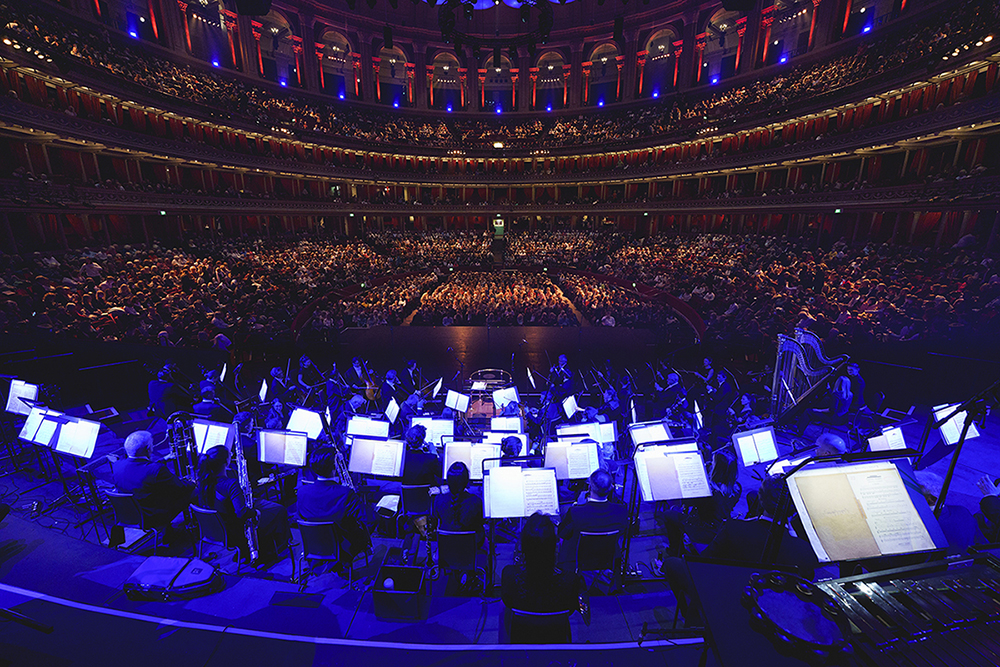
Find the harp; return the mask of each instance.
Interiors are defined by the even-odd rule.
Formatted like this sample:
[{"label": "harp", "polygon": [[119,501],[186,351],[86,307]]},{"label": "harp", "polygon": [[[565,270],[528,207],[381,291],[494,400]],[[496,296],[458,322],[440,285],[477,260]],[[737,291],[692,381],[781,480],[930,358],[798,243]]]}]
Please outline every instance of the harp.
[{"label": "harp", "polygon": [[771,415],[776,424],[786,423],[803,411],[824,393],[830,381],[848,361],[847,355],[830,358],[823,353],[821,340],[814,333],[797,327],[793,336],[778,335],[778,347],[771,392]]}]

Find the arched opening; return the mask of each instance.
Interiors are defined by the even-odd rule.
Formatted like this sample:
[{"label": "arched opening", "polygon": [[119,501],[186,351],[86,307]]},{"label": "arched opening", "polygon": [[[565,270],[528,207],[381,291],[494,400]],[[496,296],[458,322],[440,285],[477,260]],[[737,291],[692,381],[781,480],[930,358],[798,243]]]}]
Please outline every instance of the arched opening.
[{"label": "arched opening", "polygon": [[282,87],[302,87],[302,82],[299,55],[295,49],[296,42],[294,30],[288,19],[278,11],[273,10],[260,20],[263,25],[260,42],[262,74],[265,79],[278,82]]},{"label": "arched opening", "polygon": [[544,109],[548,111],[565,108],[567,102],[566,95],[567,91],[564,75],[565,60],[562,54],[556,51],[549,51],[540,56],[536,65],[538,69],[537,79],[534,83],[534,109]]},{"label": "arched opening", "polygon": [[590,59],[591,64],[588,85],[587,97],[585,103],[596,106],[602,106],[619,100],[621,96],[621,67],[624,61],[619,59],[619,48],[613,43],[607,42],[599,45],[592,51]]},{"label": "arched opening", "polygon": [[514,109],[514,103],[511,73],[512,65],[510,59],[502,53],[499,63],[495,63],[493,55],[489,56],[485,63],[485,80],[481,102],[484,110],[499,113],[505,110],[509,111]]},{"label": "arched opening", "polygon": [[464,97],[462,93],[462,83],[459,70],[460,66],[458,59],[452,52],[442,51],[437,54],[433,61],[433,71],[431,79],[429,103],[431,107],[448,111],[464,108]]},{"label": "arched opening", "polygon": [[383,48],[379,51],[378,98],[381,103],[398,108],[409,105],[407,93],[407,58],[400,47],[395,46],[391,49]]},{"label": "arched opening", "polygon": [[326,29],[316,41],[315,54],[319,61],[320,85],[323,91],[340,99],[356,98],[356,88],[354,80],[353,59],[351,55],[352,49],[346,37],[341,33],[332,29]]},{"label": "arched opening", "polygon": [[[186,37],[190,39],[191,55],[215,67],[239,68],[239,64],[235,40],[238,38],[228,30],[224,3],[220,1],[208,4],[190,3],[185,16],[187,23]],[[233,30],[236,24],[231,21]]]},{"label": "arched opening", "polygon": [[643,96],[656,98],[675,89],[678,66],[676,53],[673,44],[680,39],[672,27],[655,31],[646,42],[645,46],[646,56],[640,87],[640,91]]},{"label": "arched opening", "polygon": [[740,20],[744,14],[740,12],[721,9],[712,15],[705,28],[705,44],[701,59],[701,72],[698,78],[701,83],[715,84],[735,74],[738,66],[738,60],[742,57],[741,48],[741,38],[739,34]]}]

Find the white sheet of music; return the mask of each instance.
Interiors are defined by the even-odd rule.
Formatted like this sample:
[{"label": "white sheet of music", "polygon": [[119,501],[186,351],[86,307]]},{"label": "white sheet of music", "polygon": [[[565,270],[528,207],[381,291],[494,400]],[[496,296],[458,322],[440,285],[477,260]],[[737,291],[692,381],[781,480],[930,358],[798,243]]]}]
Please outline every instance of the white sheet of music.
[{"label": "white sheet of music", "polygon": [[933,549],[935,546],[923,522],[917,512],[898,472],[894,465],[881,469],[847,474],[848,480],[862,510],[880,552],[886,555]]},{"label": "white sheet of music", "polygon": [[18,379],[12,379],[11,381],[5,410],[10,413],[25,415],[29,414],[31,409],[28,405],[21,401],[22,397],[33,401],[37,400],[38,390],[38,385],[30,384]]},{"label": "white sheet of music", "polygon": [[490,470],[488,477],[488,484],[484,489],[488,494],[488,504],[489,516],[496,518],[512,518],[525,516],[525,496],[523,484],[522,469],[518,467],[498,467]]},{"label": "white sheet of music", "polygon": [[472,463],[472,444],[465,442],[450,442],[445,445],[443,460],[443,473],[442,477],[446,477],[448,469],[456,462],[462,462],[469,468],[470,474],[470,478],[475,478],[475,470]]},{"label": "white sheet of music", "polygon": [[228,440],[229,430],[226,426],[218,425],[212,425],[208,427],[205,439],[205,450],[218,446],[226,446]]},{"label": "white sheet of music", "polygon": [[550,515],[558,516],[559,512],[555,471],[551,469],[533,469],[513,468],[521,472],[524,501],[524,508],[522,516],[529,516],[537,511]]},{"label": "white sheet of music", "polygon": [[89,459],[93,454],[100,428],[100,423],[88,420],[78,419],[78,420],[64,424],[60,432],[60,436],[56,448],[59,452]]},{"label": "white sheet of music", "polygon": [[[501,456],[501,446],[496,444],[483,443],[472,445],[470,455],[470,475],[472,479],[483,479],[483,462],[485,459],[498,458]],[[499,461],[491,461],[486,463],[486,470],[495,468],[499,465]]]},{"label": "white sheet of music", "polygon": [[39,426],[34,438],[34,443],[42,445],[49,446],[53,445],[52,438],[59,424],[55,421],[48,419],[43,419]]},{"label": "white sheet of music", "polygon": [[683,498],[695,498],[712,496],[702,458],[698,452],[690,452],[692,453],[673,454],[680,490]]},{"label": "white sheet of music", "polygon": [[397,441],[378,441],[373,443],[373,455],[371,467],[371,474],[377,476],[394,477],[399,476],[401,469],[401,465],[402,449]]},{"label": "white sheet of music", "polygon": [[887,442],[889,449],[904,449],[907,447],[902,429],[897,427],[884,431],[883,434]]},{"label": "white sheet of music", "polygon": [[35,436],[42,421],[43,417],[46,412],[45,408],[32,408],[29,413],[25,421],[19,434],[19,437],[24,440],[34,442]]},{"label": "white sheet of music", "polygon": [[584,479],[589,477],[599,466],[596,443],[581,443],[568,445],[566,453],[567,463],[567,471],[569,479]]}]

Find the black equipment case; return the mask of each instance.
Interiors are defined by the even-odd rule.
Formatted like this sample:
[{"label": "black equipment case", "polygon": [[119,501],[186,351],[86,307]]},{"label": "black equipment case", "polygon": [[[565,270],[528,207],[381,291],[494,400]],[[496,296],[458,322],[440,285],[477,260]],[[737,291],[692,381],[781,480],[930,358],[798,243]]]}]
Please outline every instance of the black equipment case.
[{"label": "black equipment case", "polygon": [[211,565],[199,559],[193,558],[150,556],[126,581],[122,587],[129,600],[164,601],[185,600],[221,591],[225,586],[224,580],[220,572]]}]

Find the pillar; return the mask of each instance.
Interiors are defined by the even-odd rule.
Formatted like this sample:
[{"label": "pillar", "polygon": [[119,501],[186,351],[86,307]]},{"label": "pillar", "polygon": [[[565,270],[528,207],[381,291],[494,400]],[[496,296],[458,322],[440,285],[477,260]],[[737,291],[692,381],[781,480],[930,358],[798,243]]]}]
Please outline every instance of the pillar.
[{"label": "pillar", "polygon": [[[424,73],[427,69],[426,60],[426,46],[422,44],[414,45],[415,51],[414,73],[415,79],[413,82],[414,89],[413,96],[414,100],[410,103],[420,109],[424,109],[428,108],[428,91],[432,82],[428,80],[426,76],[419,76],[420,73]],[[433,64],[431,67],[431,73],[433,73]]]},{"label": "pillar", "polygon": [[626,35],[624,54],[619,56],[619,66],[620,88],[619,101],[636,99],[639,74],[637,32],[632,31]]},{"label": "pillar", "polygon": [[568,108],[577,109],[586,103],[586,94],[587,83],[584,78],[584,59],[582,51],[573,51],[571,58],[569,78],[566,82],[566,86],[568,94]]}]

